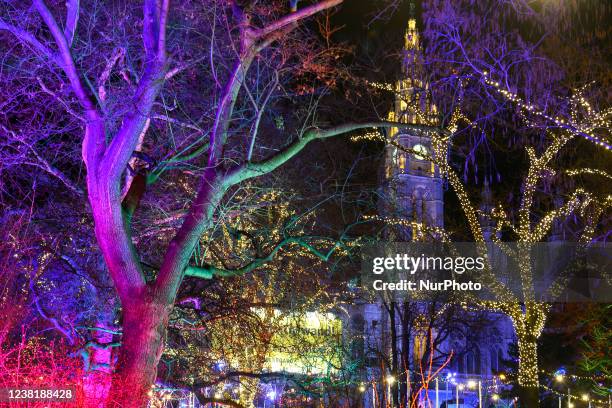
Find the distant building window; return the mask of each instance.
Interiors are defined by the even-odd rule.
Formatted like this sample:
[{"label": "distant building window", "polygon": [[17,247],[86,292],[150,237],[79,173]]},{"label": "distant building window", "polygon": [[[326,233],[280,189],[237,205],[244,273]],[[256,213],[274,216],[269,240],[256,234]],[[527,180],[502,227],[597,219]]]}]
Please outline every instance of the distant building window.
[{"label": "distant building window", "polygon": [[404,172],[406,168],[406,157],[403,153],[399,153],[398,162],[399,171]]},{"label": "distant building window", "polygon": [[499,370],[498,352],[497,351],[496,349],[492,349],[490,350],[491,370],[493,372],[498,372]]},{"label": "distant building window", "polygon": [[468,352],[466,356],[466,363],[467,369],[466,373],[469,374],[479,374],[481,373],[480,364],[480,356],[479,351],[475,351],[477,352]]}]

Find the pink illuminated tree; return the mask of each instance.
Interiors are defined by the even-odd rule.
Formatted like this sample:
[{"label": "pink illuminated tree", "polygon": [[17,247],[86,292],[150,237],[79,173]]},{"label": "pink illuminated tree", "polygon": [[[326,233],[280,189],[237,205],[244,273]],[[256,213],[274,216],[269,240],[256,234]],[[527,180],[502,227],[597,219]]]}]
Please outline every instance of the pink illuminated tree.
[{"label": "pink illuminated tree", "polygon": [[[71,0],[49,6],[42,0],[34,0],[31,10],[16,2],[4,3],[0,23],[2,40],[17,39],[19,44],[6,47],[5,57],[16,55],[33,71],[31,77],[21,70],[6,82],[21,86],[16,98],[45,96],[37,102],[44,115],[6,99],[13,110],[1,127],[9,139],[6,145],[20,153],[14,164],[37,167],[66,187],[75,197],[88,199],[95,228],[95,237],[121,302],[122,329],[121,344],[110,397],[113,404],[124,407],[144,407],[156,376],[170,315],[185,274],[209,279],[222,269],[213,267],[195,268],[188,265],[203,234],[214,229],[228,195],[244,182],[265,176],[296,157],[310,143],[364,128],[389,125],[385,122],[351,123],[323,128],[317,121],[317,97],[313,97],[307,108],[291,107],[301,95],[315,95],[315,90],[333,84],[333,62],[339,52],[317,45],[316,36],[309,35],[304,20],[337,7],[343,0],[323,0],[298,10],[295,6],[288,12],[284,3],[244,6],[231,2],[210,0],[200,5],[170,5],[170,0],[143,0],[141,17],[135,10],[100,3]],[[187,184],[186,195],[176,200],[181,208],[162,221],[167,222],[155,268],[145,267],[132,233],[146,193],[155,195],[150,186],[178,168],[184,172],[166,184],[165,197],[171,196],[175,182]],[[49,144],[50,122],[56,126],[53,131],[72,166],[69,172],[63,171],[41,151],[41,145]],[[68,149],[80,142],[81,155],[86,171],[85,189],[78,183],[78,157]],[[285,130],[284,120],[294,112],[299,119],[292,119],[291,132]],[[223,277],[248,271],[248,266],[224,273]],[[196,114],[193,105],[204,106]],[[134,39],[140,37],[142,50]]]}]

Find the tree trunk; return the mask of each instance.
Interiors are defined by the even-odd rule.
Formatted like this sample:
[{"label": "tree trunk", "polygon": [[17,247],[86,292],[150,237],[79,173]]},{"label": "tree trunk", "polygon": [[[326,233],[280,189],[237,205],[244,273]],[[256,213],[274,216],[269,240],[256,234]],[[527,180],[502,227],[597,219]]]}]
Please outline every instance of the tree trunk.
[{"label": "tree trunk", "polygon": [[92,334],[94,339],[101,347],[91,347],[89,358],[89,370],[86,374],[83,380],[83,389],[85,396],[85,400],[84,404],[85,408],[106,408],[106,403],[110,389],[112,372],[112,349],[111,345],[113,338],[112,332],[106,331],[109,325],[104,321],[100,321],[94,326],[102,330],[94,330]]},{"label": "tree trunk", "polygon": [[162,354],[169,314],[171,308],[171,304],[138,299],[123,307],[122,340],[117,367],[112,386],[109,406],[125,408],[141,408],[146,406],[151,395],[151,391],[156,379],[158,363]]},{"label": "tree trunk", "polygon": [[390,327],[391,349],[391,374],[395,381],[391,385],[390,389],[392,394],[390,397],[390,401],[394,407],[399,407],[398,392],[398,385],[399,381],[398,376],[399,369],[398,368],[398,351],[397,346],[398,342],[396,320],[396,302],[390,302],[389,314],[390,318]]},{"label": "tree trunk", "polygon": [[539,404],[539,394],[538,389],[539,385],[538,376],[537,347],[537,339],[533,336],[519,336],[518,344],[519,352],[519,359],[518,380],[520,388],[520,393],[521,405],[530,408],[538,408]]}]

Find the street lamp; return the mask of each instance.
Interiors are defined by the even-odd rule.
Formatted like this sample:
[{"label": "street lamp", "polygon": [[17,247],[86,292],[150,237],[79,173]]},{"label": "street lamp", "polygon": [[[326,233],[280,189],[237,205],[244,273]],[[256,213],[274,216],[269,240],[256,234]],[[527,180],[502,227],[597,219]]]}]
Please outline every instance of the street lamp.
[{"label": "street lamp", "polygon": [[589,408],[591,408],[591,402],[590,398],[588,394],[583,394],[582,396],[582,400],[584,401],[588,401],[588,404]]},{"label": "street lamp", "polygon": [[268,399],[272,402],[274,406],[276,405],[276,401],[275,401],[277,394],[276,390],[272,389],[274,390],[270,390],[266,395],[266,399],[264,399],[264,408],[266,408],[266,403]]},{"label": "street lamp", "polygon": [[391,387],[392,385],[395,381],[395,377],[394,377],[391,375],[390,375],[386,377],[387,386],[388,390],[388,394],[389,404],[387,404],[391,407],[393,403],[393,400],[391,391]]}]

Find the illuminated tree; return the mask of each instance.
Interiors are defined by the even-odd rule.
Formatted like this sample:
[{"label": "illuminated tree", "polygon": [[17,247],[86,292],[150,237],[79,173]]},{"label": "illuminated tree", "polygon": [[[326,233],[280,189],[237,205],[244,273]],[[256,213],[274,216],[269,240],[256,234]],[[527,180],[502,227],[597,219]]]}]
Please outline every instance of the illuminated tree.
[{"label": "illuminated tree", "polygon": [[[610,123],[612,111],[606,107],[605,93],[591,91],[602,84],[584,84],[582,75],[569,89],[562,81],[565,74],[555,62],[568,56],[542,52],[536,44],[548,35],[561,37],[559,25],[543,23],[554,21],[560,13],[552,5],[540,13],[523,2],[514,2],[509,6],[495,1],[484,2],[474,9],[468,3],[427,2],[425,15],[426,61],[424,67],[432,88],[419,90],[430,94],[440,114],[428,116],[417,100],[405,100],[407,116],[421,116],[423,123],[439,123],[443,130],[431,133],[433,152],[427,157],[436,164],[456,196],[471,239],[483,244],[490,238],[519,263],[521,296],[512,295],[490,269],[484,279],[494,290],[498,298],[497,302],[475,302],[490,310],[501,311],[511,318],[518,338],[519,358],[518,381],[525,391],[523,401],[529,406],[537,406],[538,374],[537,341],[544,327],[549,305],[536,299],[530,257],[530,244],[541,241],[549,235],[554,224],[558,225],[570,217],[579,220],[574,238],[582,244],[598,239],[601,219],[612,202],[608,193],[593,182],[591,191],[577,185],[575,177],[609,178],[604,169],[582,167],[581,148],[607,159],[612,144],[610,140]],[[484,210],[478,206],[472,186],[468,183],[469,169],[473,170],[475,179],[484,160],[491,161],[492,154],[482,154],[483,150],[499,149],[502,144],[514,145],[525,152],[527,161],[517,157],[516,149],[508,148],[517,165],[523,164],[522,171],[511,170],[520,178],[518,200]],[[414,155],[423,153],[406,149],[392,134],[384,140],[399,150]],[[516,251],[508,250],[501,241],[502,235],[519,243]],[[451,233],[434,230],[442,240],[449,240]],[[457,170],[457,157],[464,157],[463,172]],[[485,235],[483,223],[496,228]],[[414,223],[405,225],[418,231],[422,226]]]},{"label": "illuminated tree", "polygon": [[[534,208],[534,201],[540,184],[551,181],[552,175],[556,173],[563,175],[590,174],[596,177],[609,177],[604,171],[595,169],[576,169],[565,172],[561,169],[555,169],[555,162],[569,143],[580,139],[602,147],[606,150],[610,149],[609,134],[612,111],[606,110],[599,112],[593,109],[580,91],[569,100],[572,111],[568,117],[552,117],[536,106],[526,103],[517,95],[507,90],[487,74],[483,74],[482,80],[505,101],[515,105],[526,125],[534,126],[541,121],[552,123],[546,128],[547,142],[538,154],[534,146],[527,146],[528,165],[523,174],[520,202],[515,223],[508,216],[511,209],[500,204],[487,213],[481,212],[450,161],[456,127],[437,133],[431,133],[433,152],[426,157],[437,165],[458,198],[470,231],[475,242],[485,245],[480,249],[486,251],[486,240],[481,222],[485,220],[494,220],[495,232],[489,237],[509,256],[518,261],[522,297],[512,293],[495,274],[491,264],[486,268],[482,277],[494,292],[498,301],[468,300],[489,310],[502,312],[511,318],[518,340],[519,361],[518,382],[525,390],[524,399],[528,406],[536,406],[538,402],[538,373],[537,340],[543,331],[550,305],[536,298],[530,248],[532,244],[542,241],[550,233],[555,221],[562,220],[573,214],[578,215],[583,219],[581,232],[578,237],[578,243],[590,243],[594,238],[602,215],[612,204],[612,198],[608,195],[602,197],[580,188],[567,192],[565,201],[558,207],[543,213]],[[424,154],[405,147],[393,138],[386,138],[376,133],[370,133],[366,137],[378,138],[409,154]],[[504,245],[500,238],[502,230],[509,230],[519,245],[514,250]],[[549,290],[556,291],[568,281],[561,279],[554,283]],[[457,111],[450,123],[456,123],[467,118]],[[448,233],[443,233],[441,239],[448,239]],[[407,222],[409,226],[415,227],[414,223]],[[472,126],[472,121],[466,124]],[[440,236],[440,231],[434,231]]]},{"label": "illuminated tree", "polygon": [[[291,161],[310,143],[380,123],[344,124],[327,128],[316,116],[318,99],[310,97],[333,84],[338,50],[321,43],[299,22],[339,5],[342,0],[326,0],[288,13],[285,3],[246,6],[222,1],[170,6],[170,1],[143,0],[141,16],[131,4],[117,8],[100,7],[99,2],[70,1],[50,7],[42,0],[36,0],[30,9],[15,1],[3,4],[0,26],[3,38],[3,54],[19,63],[3,80],[12,92],[9,113],[3,121],[12,147],[9,156],[22,165],[41,169],[81,199],[85,189],[94,222],[96,239],[121,303],[121,343],[111,397],[114,403],[124,406],[143,406],[156,375],[171,312],[194,251],[202,236],[216,227],[219,218],[227,215],[218,210],[243,182],[264,176]],[[155,216],[157,207],[143,205],[153,198],[172,207],[172,217],[158,217],[166,232],[150,248],[151,259],[141,260],[144,245],[135,245],[133,232],[142,213]],[[48,156],[44,147],[58,141],[66,155],[59,163],[70,171],[62,171]],[[78,145],[86,171],[86,189],[72,179],[79,176]],[[172,196],[177,183],[189,185],[187,196]],[[34,103],[26,106],[17,102],[35,94]],[[302,94],[308,102],[304,107],[297,103]],[[222,269],[214,267],[206,272],[217,275]]]},{"label": "illuminated tree", "polygon": [[[336,249],[336,242],[325,237],[308,234],[309,225],[315,218],[314,214],[290,215],[295,210],[291,205],[290,194],[271,189],[245,186],[238,201],[252,195],[253,208],[226,222],[217,226],[216,230],[202,237],[199,248],[209,248],[206,252],[196,251],[196,256],[188,274],[209,275],[204,286],[197,280],[187,283],[179,296],[178,304],[170,320],[171,346],[166,350],[164,359],[172,365],[170,381],[194,391],[202,403],[237,398],[242,406],[251,407],[256,395],[267,388],[259,385],[264,381],[284,380],[307,388],[301,378],[306,375],[310,363],[317,371],[326,365],[326,358],[336,364],[340,360],[334,342],[341,339],[309,335],[307,326],[315,315],[322,316],[334,308],[333,293],[325,276],[325,262],[333,254],[345,252],[341,245]],[[329,251],[323,254],[315,248],[329,247]],[[230,385],[232,393],[224,392],[224,385]],[[279,357],[287,361],[282,364],[278,362]],[[224,265],[214,269],[211,265]]]}]

